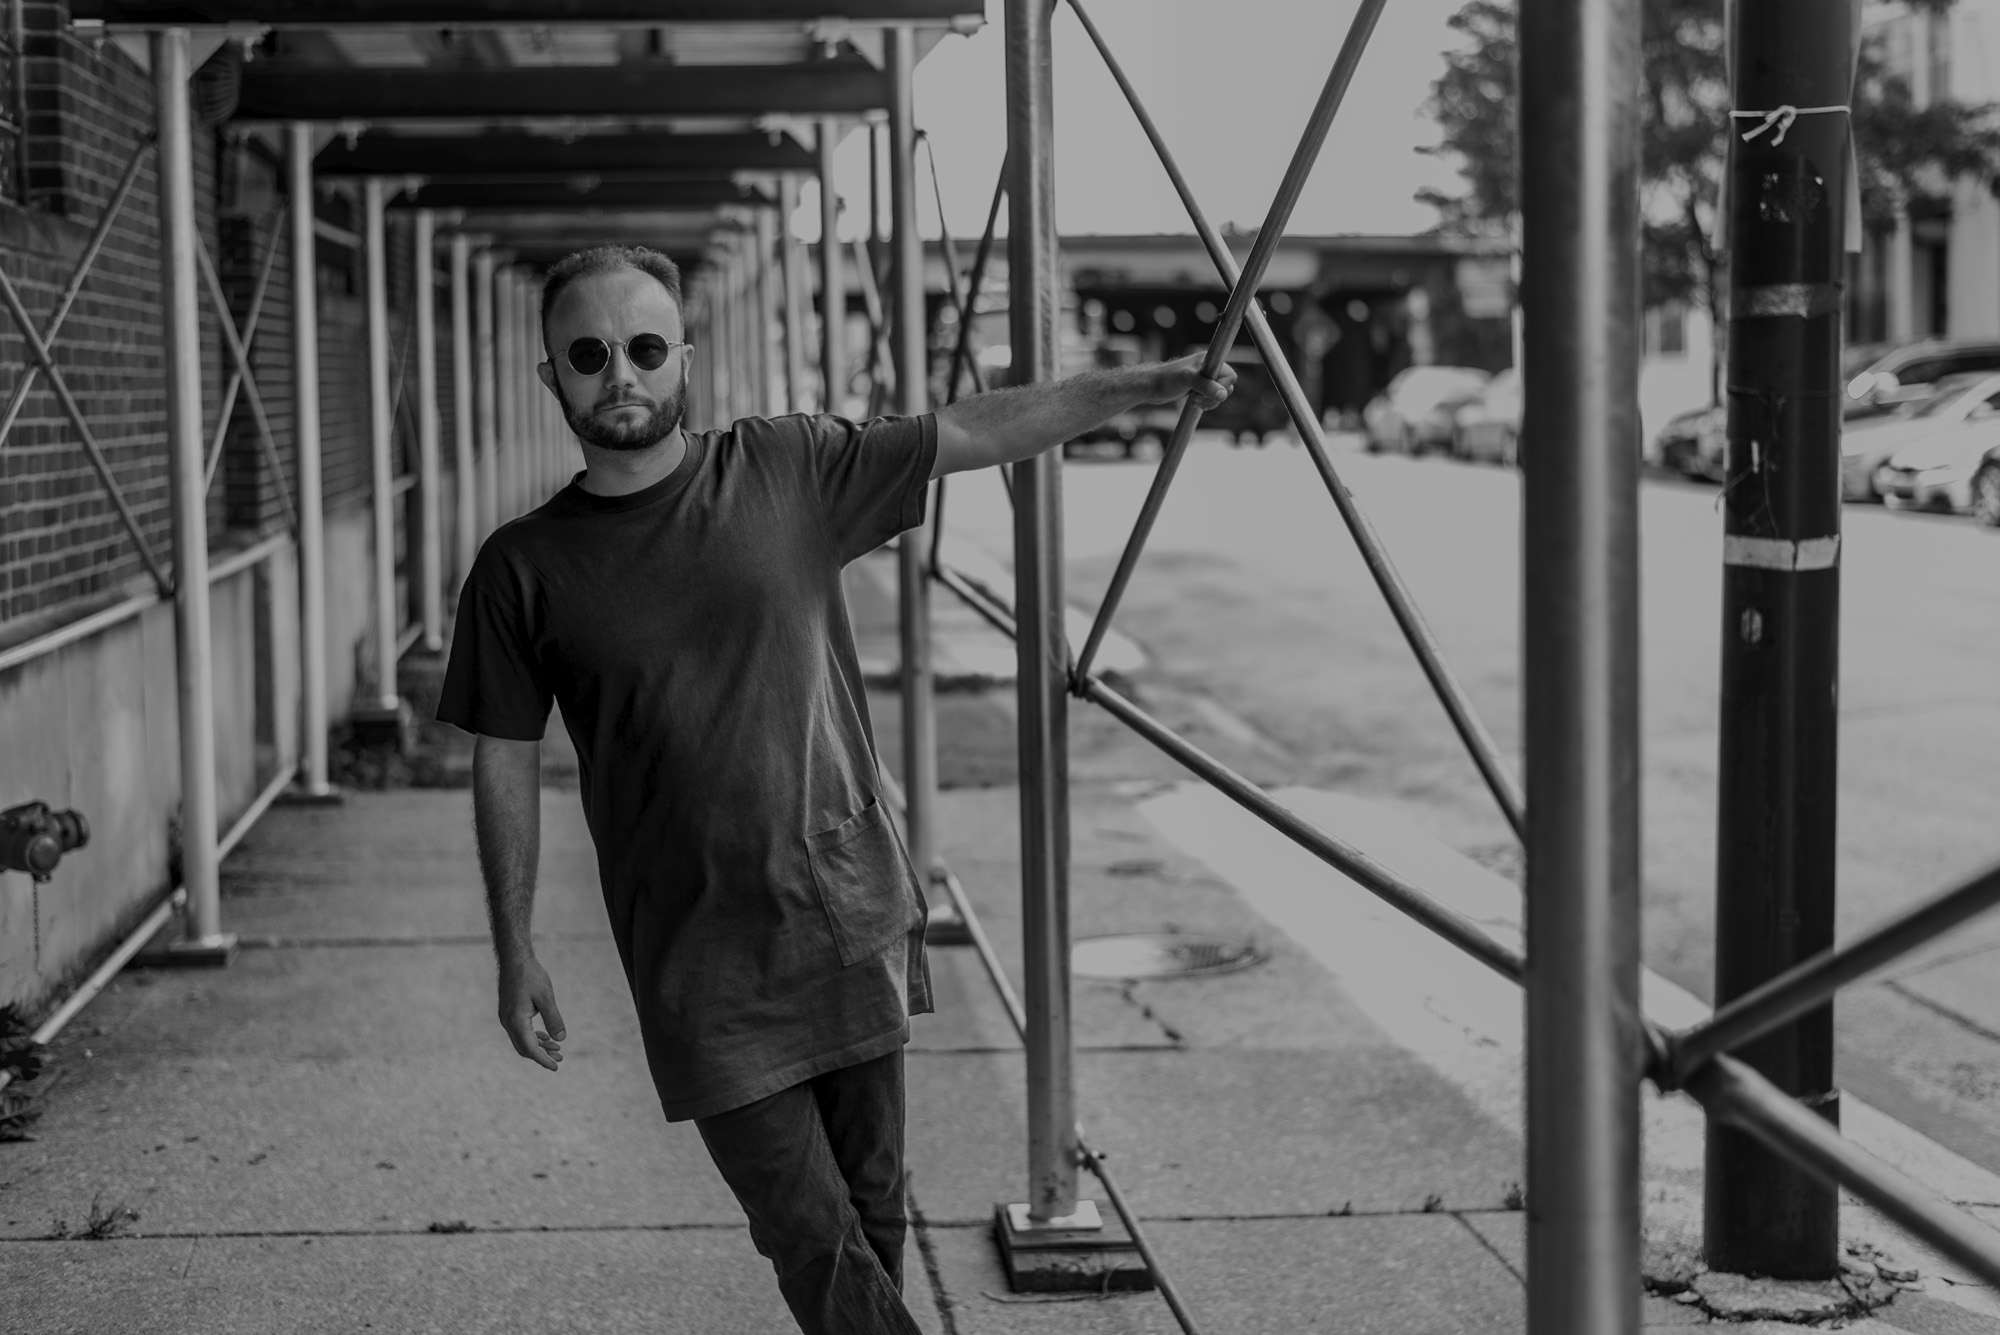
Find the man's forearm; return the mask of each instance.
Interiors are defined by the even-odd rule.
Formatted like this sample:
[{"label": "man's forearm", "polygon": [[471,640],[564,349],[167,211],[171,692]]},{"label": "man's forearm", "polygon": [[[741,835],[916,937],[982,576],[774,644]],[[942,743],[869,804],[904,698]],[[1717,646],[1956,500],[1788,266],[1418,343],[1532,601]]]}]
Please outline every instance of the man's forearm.
[{"label": "man's forearm", "polygon": [[504,965],[532,956],[532,912],[539,851],[539,819],[538,752],[533,758],[537,765],[524,776],[521,756],[491,757],[485,754],[486,739],[482,739],[482,754],[475,760],[474,809],[477,843],[496,955]]},{"label": "man's forearm", "polygon": [[1207,410],[1226,399],[1236,376],[1224,362],[1211,380],[1200,373],[1201,357],[1192,354],[1169,362],[1104,370],[972,396],[937,410],[938,450],[932,476],[1024,460],[1079,435],[1114,416],[1142,404],[1170,402],[1191,395]]},{"label": "man's forearm", "polygon": [[1072,438],[1133,407],[1164,398],[1159,365],[1096,370],[1061,379],[996,390],[965,398],[939,411],[940,418],[950,413],[971,432],[1011,443],[1025,456]]}]

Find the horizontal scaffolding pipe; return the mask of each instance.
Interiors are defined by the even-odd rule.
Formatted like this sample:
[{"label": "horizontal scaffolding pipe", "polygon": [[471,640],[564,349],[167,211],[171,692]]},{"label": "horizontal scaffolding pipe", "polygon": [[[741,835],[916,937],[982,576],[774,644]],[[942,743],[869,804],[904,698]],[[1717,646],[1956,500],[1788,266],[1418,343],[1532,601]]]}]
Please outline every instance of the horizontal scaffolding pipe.
[{"label": "horizontal scaffolding pipe", "polygon": [[1748,1133],[1773,1152],[1811,1175],[1845,1188],[1878,1209],[1924,1243],[1973,1272],[1990,1285],[2000,1286],[2000,1234],[1964,1211],[1930,1193],[1884,1163],[1854,1146],[1814,1111],[1802,1105],[1744,1063],[1725,1055],[1718,1055],[1692,1075],[1686,1088],[1714,1117]]},{"label": "horizontal scaffolding pipe", "polygon": [[[1423,617],[1373,525],[1335,469],[1317,417],[1260,307],[1253,300],[1244,309],[1245,321],[1308,452],[1391,611],[1452,724],[1517,836],[1525,833],[1525,801],[1519,780],[1512,774],[1454,672],[1444,660],[1437,638]],[[1241,285],[1242,270],[1199,204],[1150,113],[1086,10],[1075,0],[1069,2],[1130,105],[1224,283],[1233,290]]]},{"label": "horizontal scaffolding pipe", "polygon": [[[1525,966],[1520,956],[1492,938],[1473,921],[1452,910],[1356,848],[1324,832],[1284,806],[1247,779],[1214,759],[1093,676],[1084,679],[1079,695],[1100,705],[1131,729],[1318,858],[1360,883],[1363,887],[1510,980],[1521,982]],[[1013,637],[1016,623],[999,601],[955,569],[945,565],[938,571],[937,580],[1002,633]]]},{"label": "horizontal scaffolding pipe", "polygon": [[[1348,32],[1237,281],[1218,320],[1202,365],[1202,375],[1212,379],[1225,361],[1317,158],[1387,0],[1361,0]],[[1087,676],[1154,525],[1202,410],[1191,396],[1185,402],[1133,530],[1076,663],[1073,675],[1079,679]]]},{"label": "horizontal scaffolding pipe", "polygon": [[1820,953],[1718,1009],[1710,1019],[1671,1040],[1671,1065],[1662,1084],[1669,1088],[1685,1085],[1706,1062],[1789,1022],[1827,1002],[1842,987],[1907,954],[2000,903],[2000,866],[1993,867],[1963,884],[1882,923],[1848,945]]}]

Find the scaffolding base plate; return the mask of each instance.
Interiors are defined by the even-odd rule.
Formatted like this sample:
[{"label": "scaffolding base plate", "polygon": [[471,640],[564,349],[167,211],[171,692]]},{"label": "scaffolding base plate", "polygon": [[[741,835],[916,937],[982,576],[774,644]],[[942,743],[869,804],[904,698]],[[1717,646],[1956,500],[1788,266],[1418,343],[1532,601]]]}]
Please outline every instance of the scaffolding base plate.
[{"label": "scaffolding base plate", "polygon": [[231,963],[238,949],[238,936],[234,933],[222,933],[211,937],[201,938],[183,938],[147,947],[132,956],[130,967],[153,968],[222,968]]},{"label": "scaffolding base plate", "polygon": [[1011,1290],[1017,1292],[1144,1291],[1154,1285],[1140,1253],[1119,1218],[1103,1221],[1093,1201],[1079,1201],[1077,1214],[1044,1223],[1030,1220],[1026,1204],[1000,1204],[995,1207],[994,1232]]},{"label": "scaffolding base plate", "polygon": [[356,745],[368,749],[391,749],[406,757],[414,751],[416,739],[416,723],[414,715],[407,702],[400,700],[392,706],[372,706],[356,709],[350,714],[349,727],[350,737]]},{"label": "scaffolding base plate", "polygon": [[974,944],[969,928],[964,919],[949,902],[940,902],[931,906],[927,916],[925,931],[925,941],[928,946],[939,947],[968,946]]},{"label": "scaffolding base plate", "polygon": [[315,791],[300,784],[282,791],[274,801],[274,805],[283,806],[327,807],[343,805],[346,798],[345,791],[335,785],[329,785],[322,791]]}]

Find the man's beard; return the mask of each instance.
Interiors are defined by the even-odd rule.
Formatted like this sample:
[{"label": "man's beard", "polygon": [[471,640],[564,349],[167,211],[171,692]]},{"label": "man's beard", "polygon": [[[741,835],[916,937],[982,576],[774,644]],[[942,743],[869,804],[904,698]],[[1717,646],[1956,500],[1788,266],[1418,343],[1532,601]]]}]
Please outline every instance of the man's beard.
[{"label": "man's beard", "polygon": [[[684,412],[684,390],[678,386],[664,399],[652,404],[643,421],[631,423],[620,417],[616,419],[602,419],[595,410],[609,405],[600,402],[589,411],[578,413],[558,383],[555,393],[564,418],[571,429],[585,443],[607,451],[634,452],[651,448],[665,439],[680,426]],[[644,400],[618,400],[636,407],[647,407]]]}]

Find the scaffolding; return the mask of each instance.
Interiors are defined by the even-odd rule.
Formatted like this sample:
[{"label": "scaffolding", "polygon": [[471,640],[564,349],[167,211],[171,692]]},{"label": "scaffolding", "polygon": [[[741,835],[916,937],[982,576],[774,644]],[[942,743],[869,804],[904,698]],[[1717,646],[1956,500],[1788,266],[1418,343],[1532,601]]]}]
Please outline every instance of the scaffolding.
[{"label": "scaffolding", "polygon": [[[1854,1192],[1952,1259],[2000,1284],[2000,1238],[1851,1146],[1824,1117],[1734,1053],[1822,1009],[1838,989],[2000,902],[1999,868],[1849,941],[1772,971],[1697,1027],[1675,1032],[1646,1019],[1639,1001],[1638,552],[1636,431],[1638,0],[1523,0],[1521,33],[1522,237],[1526,333],[1526,783],[1512,773],[1331,456],[1322,428],[1256,297],[1386,2],[1361,0],[1249,254],[1240,264],[1202,211],[1161,132],[1081,0],[1065,0],[1127,99],[1229,294],[1202,369],[1213,375],[1243,329],[1260,351],[1311,462],[1473,764],[1527,853],[1527,942],[1519,952],[1356,847],[1317,827],[1167,727],[1092,669],[1202,414],[1184,407],[1089,633],[1073,653],[1065,629],[1059,450],[1012,467],[1014,597],[1007,601],[943,560],[944,487],[936,487],[933,523],[898,544],[903,756],[896,790],[915,867],[954,907],[1027,1049],[1026,1188],[999,1231],[1073,1236],[1093,1226],[1078,1174],[1094,1175],[1183,1330],[1201,1328],[1121,1187],[1076,1125],[1069,987],[1068,707],[1076,699],[1102,709],[1297,844],[1526,991],[1530,1329],[1541,1335],[1638,1331],[1640,1081],[1685,1092],[1789,1166]],[[808,33],[806,58],[748,77],[708,72],[662,84],[545,69],[262,69],[245,77],[238,116],[284,126],[289,197],[274,217],[250,313],[233,322],[194,229],[187,89],[194,32],[261,20],[250,4],[77,0],[79,21],[147,47],[157,94],[158,138],[134,156],[69,286],[38,329],[3,272],[0,291],[32,351],[0,427],[3,438],[37,374],[48,379],[109,494],[119,489],[49,351],[146,153],[157,153],[175,511],[172,577],[119,498],[120,514],[177,619],[187,932],[196,949],[222,949],[215,802],[205,491],[215,448],[202,440],[196,305],[204,288],[224,314],[231,405],[242,394],[273,475],[283,472],[248,354],[280,237],[291,245],[296,494],[283,500],[298,552],[304,753],[292,782],[308,797],[328,792],[324,550],[313,280],[314,180],[334,175],[362,180],[368,343],[376,709],[395,714],[398,660],[412,642],[442,643],[445,595],[487,533],[562,482],[559,417],[523,374],[540,340],[531,269],[581,242],[645,234],[701,259],[686,295],[690,339],[709,352],[688,392],[699,420],[841,407],[854,361],[845,344],[852,295],[867,312],[869,391],[908,415],[931,408],[912,73],[924,41],[979,20],[937,0],[849,0],[844,27],[792,5],[772,31]],[[935,583],[1017,642],[1024,955],[1016,982],[940,853],[928,601]],[[1057,375],[1062,333],[1053,185],[1052,26],[1049,0],[1005,0],[1008,153],[969,272],[945,235],[947,297],[959,316],[946,396],[983,388],[971,321],[1005,202],[1011,361],[1017,381]],[[646,27],[656,7],[606,1],[328,0],[288,6],[285,25],[306,30],[395,25]],[[414,350],[417,469],[395,477],[390,446],[398,412],[385,293],[384,219],[392,207],[416,210],[419,311]],[[866,243],[842,246],[833,153],[845,128],[877,116],[887,121],[890,264],[880,276]],[[433,271],[444,245],[454,400],[455,543],[446,559]],[[1836,41],[1785,75],[1806,85],[1738,87],[1739,101],[1815,104],[1833,100],[1850,53]],[[651,136],[625,119],[782,113],[811,144],[748,132]],[[1767,167],[1846,150],[1840,127],[1737,145],[1742,163]],[[789,222],[811,173],[821,190],[817,293]],[[409,124],[467,120],[515,128],[473,137],[410,130]],[[81,623],[0,657],[6,667],[91,631]],[[1798,310],[1744,306],[1742,318],[1828,319],[1807,294]],[[671,5],[683,25],[733,18],[726,3]],[[554,116],[591,125],[560,140],[520,128]],[[1741,17],[1737,41],[1775,41],[1780,21]],[[407,623],[396,583],[399,541],[419,606]],[[359,117],[394,123],[324,145],[327,128]],[[1742,534],[1759,542],[1817,542],[1820,533]],[[413,517],[399,525],[394,502],[414,491]]]}]

